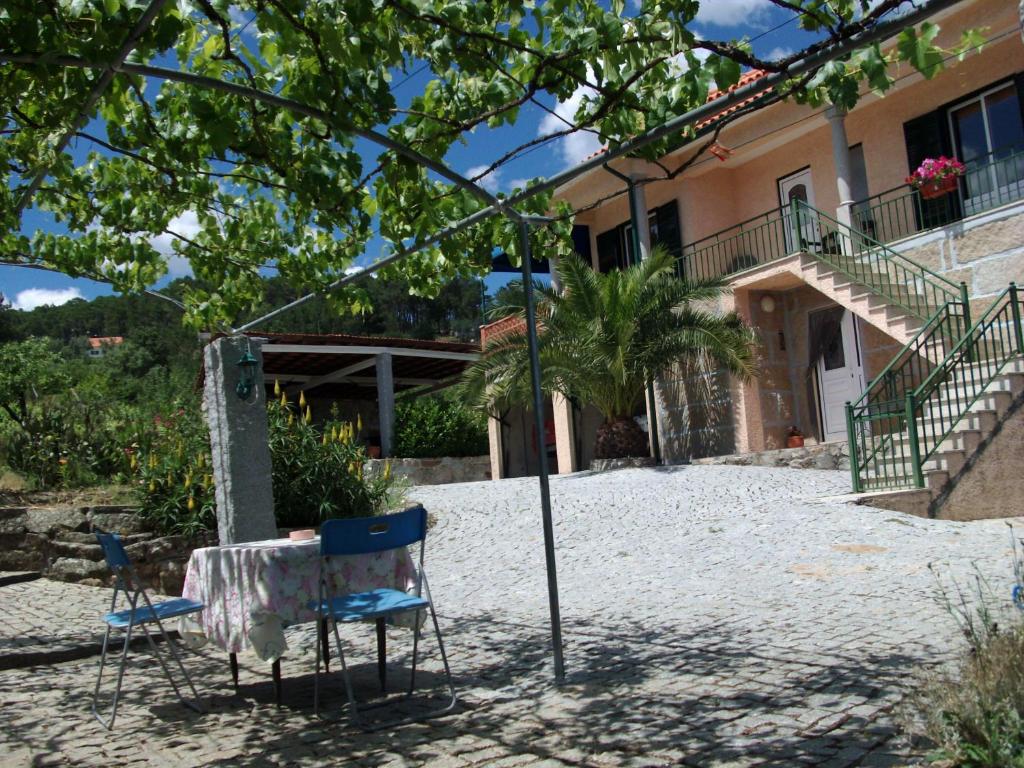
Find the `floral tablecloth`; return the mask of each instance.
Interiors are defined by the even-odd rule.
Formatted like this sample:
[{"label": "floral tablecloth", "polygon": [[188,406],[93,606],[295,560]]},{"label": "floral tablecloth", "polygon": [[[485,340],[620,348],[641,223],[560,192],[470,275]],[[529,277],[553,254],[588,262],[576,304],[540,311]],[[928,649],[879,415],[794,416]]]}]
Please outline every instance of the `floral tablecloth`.
[{"label": "floral tablecloth", "polygon": [[[204,611],[183,618],[178,627],[184,640],[195,647],[208,641],[228,652],[251,650],[263,660],[275,661],[287,650],[284,627],[316,620],[316,612],[306,606],[317,599],[320,562],[318,539],[301,542],[280,539],[193,550],[188,566],[182,596],[203,603]],[[336,596],[386,587],[410,592],[415,586],[415,565],[405,549],[369,554],[332,558],[330,571]]]}]

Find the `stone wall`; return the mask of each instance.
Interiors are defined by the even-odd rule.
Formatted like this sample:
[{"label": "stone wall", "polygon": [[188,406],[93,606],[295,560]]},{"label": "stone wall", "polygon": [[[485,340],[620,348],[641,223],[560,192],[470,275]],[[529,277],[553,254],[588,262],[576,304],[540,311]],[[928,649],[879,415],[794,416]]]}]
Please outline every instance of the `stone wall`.
[{"label": "stone wall", "polygon": [[848,442],[843,441],[808,445],[798,448],[789,448],[741,454],[705,458],[694,460],[693,464],[757,466],[805,469],[850,470]]},{"label": "stone wall", "polygon": [[[895,249],[917,262],[938,272],[953,282],[965,282],[972,298],[993,297],[1005,289],[1010,281],[1024,282],[1024,202],[1017,202],[985,213],[976,215],[933,231],[890,244]],[[974,315],[979,315],[987,303],[979,302],[971,308]]]},{"label": "stone wall", "polygon": [[123,506],[63,507],[0,506],[0,571],[37,571],[55,580],[100,584],[108,583],[110,574],[93,531],[97,529],[120,534],[139,575],[153,592],[169,595],[180,595],[188,560],[194,547],[216,544],[215,533],[193,538],[181,536],[162,537],[148,530],[135,509]]},{"label": "stone wall", "polygon": [[451,457],[415,459],[408,458],[376,459],[367,461],[365,471],[370,474],[376,474],[382,471],[385,464],[389,462],[394,476],[407,478],[412,485],[438,485],[454,483],[486,481],[491,479],[491,464],[489,455],[474,457]]}]

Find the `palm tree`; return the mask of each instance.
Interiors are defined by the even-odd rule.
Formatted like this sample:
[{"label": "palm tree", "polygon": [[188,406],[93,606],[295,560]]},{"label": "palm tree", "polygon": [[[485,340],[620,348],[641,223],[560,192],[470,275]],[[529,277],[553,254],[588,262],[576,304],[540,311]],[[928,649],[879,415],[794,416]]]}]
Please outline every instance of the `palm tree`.
[{"label": "palm tree", "polygon": [[[547,393],[558,392],[581,403],[592,403],[606,419],[597,432],[595,456],[601,458],[647,455],[647,438],[632,418],[643,397],[648,383],[676,364],[690,365],[700,360],[746,379],[754,372],[754,333],[734,314],[718,315],[698,307],[699,303],[719,298],[727,289],[720,281],[690,282],[676,278],[674,257],[657,247],[648,258],[623,270],[600,274],[575,255],[561,259],[557,269],[563,289],[561,293],[542,285],[536,285],[539,349],[542,371],[542,387]],[[529,363],[525,326],[522,322],[487,344],[479,361],[465,371],[462,392],[491,413],[513,404],[531,405]],[[525,315],[524,294],[520,291],[506,291],[491,316]]]}]

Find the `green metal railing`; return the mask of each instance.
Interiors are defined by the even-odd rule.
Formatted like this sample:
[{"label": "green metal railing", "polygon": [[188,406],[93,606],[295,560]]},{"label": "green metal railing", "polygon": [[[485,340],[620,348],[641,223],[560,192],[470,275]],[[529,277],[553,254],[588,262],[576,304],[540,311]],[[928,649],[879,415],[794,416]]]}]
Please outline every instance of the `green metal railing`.
[{"label": "green metal railing", "polygon": [[961,287],[870,237],[844,224],[799,200],[794,200],[792,204],[760,215],[684,247],[678,266],[684,278],[702,280],[726,277],[801,252],[806,252],[920,319],[925,321],[939,307],[951,301],[959,301],[963,294]]},{"label": "green metal railing", "polygon": [[799,201],[794,201],[799,236],[804,245],[803,250],[812,253],[817,260],[826,264],[922,321],[926,321],[944,304],[959,301],[967,302],[967,287],[953,282],[872,238]]},{"label": "green metal railing", "polygon": [[899,488],[914,485],[909,444],[901,438],[906,429],[906,396],[924,382],[969,329],[969,306],[962,301],[946,303],[933,314],[914,337],[872,381],[858,400],[846,407],[847,428],[853,486],[855,493],[875,487]]},{"label": "green metal railing", "polygon": [[856,403],[847,406],[847,424],[850,442],[851,468],[854,491],[925,486],[924,465],[952,435],[956,427],[1010,361],[1024,355],[1023,301],[1013,282],[939,360],[936,355],[950,344],[951,335],[961,328],[966,316],[953,303],[937,312]]},{"label": "green metal railing", "polygon": [[968,163],[965,175],[959,179],[956,192],[934,199],[924,199],[918,189],[908,185],[903,185],[855,202],[851,207],[852,227],[883,243],[890,243],[1024,198],[1024,150],[1008,154],[990,154]]}]

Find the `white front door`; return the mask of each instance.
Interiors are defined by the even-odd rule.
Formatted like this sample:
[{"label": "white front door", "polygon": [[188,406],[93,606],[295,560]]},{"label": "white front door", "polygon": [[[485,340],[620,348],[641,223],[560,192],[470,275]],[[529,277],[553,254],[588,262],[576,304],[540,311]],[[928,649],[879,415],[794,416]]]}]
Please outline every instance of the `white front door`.
[{"label": "white front door", "polygon": [[823,434],[826,441],[841,440],[847,437],[845,414],[845,403],[857,400],[865,386],[860,355],[860,347],[856,317],[850,311],[844,311],[840,324],[841,332],[824,351],[818,362],[818,375]]},{"label": "white front door", "polygon": [[808,242],[817,242],[818,238],[815,232],[802,231],[813,225],[816,231],[816,223],[812,224],[806,216],[798,220],[795,214],[794,200],[798,200],[811,206],[815,206],[810,167],[778,180],[780,204],[786,211],[785,243],[787,254],[803,249]]}]

